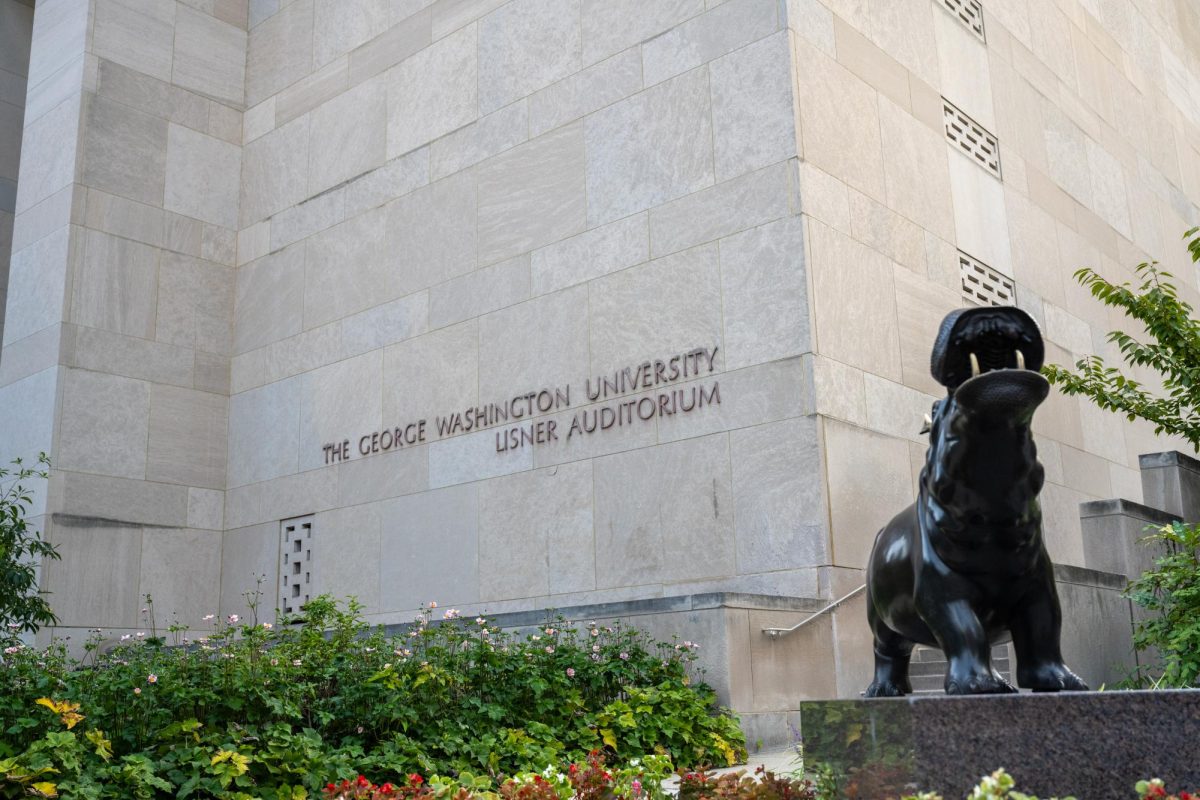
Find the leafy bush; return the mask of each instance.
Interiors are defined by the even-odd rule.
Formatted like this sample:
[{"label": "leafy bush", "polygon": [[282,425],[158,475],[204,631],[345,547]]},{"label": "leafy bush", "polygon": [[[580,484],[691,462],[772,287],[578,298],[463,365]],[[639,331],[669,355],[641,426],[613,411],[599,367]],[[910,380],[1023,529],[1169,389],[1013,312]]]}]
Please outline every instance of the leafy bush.
[{"label": "leafy bush", "polygon": [[57,620],[44,596],[37,590],[37,570],[42,560],[60,558],[54,547],[43,541],[37,531],[30,531],[25,520],[31,499],[28,488],[21,483],[31,478],[46,479],[49,462],[44,453],[39,456],[38,467],[26,467],[20,459],[13,460],[11,469],[0,467],[0,647],[9,648],[18,646],[20,633],[35,633],[43,626],[56,624]]},{"label": "leafy bush", "polygon": [[1190,687],[1200,682],[1200,526],[1176,522],[1158,529],[1156,533],[1145,538],[1148,542],[1164,544],[1166,552],[1156,560],[1155,567],[1131,582],[1125,594],[1137,605],[1154,614],[1135,624],[1134,645],[1140,651],[1155,650],[1161,662],[1147,674],[1143,674],[1133,683],[1157,686]]},{"label": "leafy bush", "polygon": [[665,755],[680,765],[732,763],[744,754],[744,740],[734,718],[714,711],[713,690],[688,678],[695,645],[656,643],[634,630],[589,625],[578,629],[556,621],[523,638],[500,630],[483,619],[462,620],[450,609],[435,623],[431,607],[400,637],[368,630],[355,603],[340,608],[324,596],[307,604],[302,624],[273,627],[228,617],[211,635],[193,639],[177,628],[169,631],[174,647],[156,632],[130,637],[110,652],[100,653],[93,642],[83,665],[67,657],[63,648],[16,650],[0,666],[0,752],[0,798],[53,782],[59,793],[91,798],[172,796],[302,798],[328,781],[364,775],[381,780],[411,773],[451,776],[471,792],[491,788],[502,778],[602,750],[618,762],[651,754]]},{"label": "leafy bush", "polygon": [[[1074,277],[1105,305],[1120,308],[1143,327],[1150,340],[1144,341],[1118,330],[1107,335],[1128,365],[1148,368],[1160,374],[1162,387],[1154,391],[1106,364],[1100,356],[1089,356],[1077,361],[1075,372],[1059,365],[1046,365],[1043,370],[1047,378],[1068,394],[1086,396],[1101,408],[1125,414],[1129,420],[1144,419],[1154,423],[1156,432],[1179,436],[1200,449],[1200,325],[1190,304],[1180,299],[1170,275],[1153,262],[1141,264],[1135,269],[1141,284],[1113,284],[1088,268],[1078,270]],[[1128,684],[1185,687],[1194,685],[1200,675],[1200,531],[1191,524],[1162,527],[1146,541],[1166,544],[1167,554],[1159,558],[1154,569],[1133,580],[1125,593],[1134,603],[1158,615],[1136,625],[1134,643],[1138,651],[1157,650],[1162,662],[1152,675],[1140,671]],[[1193,228],[1184,234],[1193,261],[1200,261],[1200,228]]]}]

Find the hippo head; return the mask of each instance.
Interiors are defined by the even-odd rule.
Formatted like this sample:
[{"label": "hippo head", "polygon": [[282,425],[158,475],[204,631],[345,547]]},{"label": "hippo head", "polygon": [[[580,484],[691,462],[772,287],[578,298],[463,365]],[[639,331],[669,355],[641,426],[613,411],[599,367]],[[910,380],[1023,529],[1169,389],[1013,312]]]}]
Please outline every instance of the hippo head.
[{"label": "hippo head", "polygon": [[1044,358],[1043,342],[1035,321],[1022,309],[1001,306],[960,309],[948,314],[942,322],[932,353],[931,370],[934,377],[946,387],[958,410],[974,418],[999,423],[1028,424],[1036,408],[1048,397],[1049,383],[1039,372]]}]

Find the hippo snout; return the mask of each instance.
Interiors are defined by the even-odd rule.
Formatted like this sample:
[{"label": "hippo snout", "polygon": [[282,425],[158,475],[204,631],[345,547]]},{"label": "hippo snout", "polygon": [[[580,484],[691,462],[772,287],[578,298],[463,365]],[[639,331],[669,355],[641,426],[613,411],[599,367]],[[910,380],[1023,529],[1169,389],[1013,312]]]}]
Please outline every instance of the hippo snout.
[{"label": "hippo snout", "polygon": [[984,414],[991,418],[1015,421],[1027,421],[1049,394],[1049,383],[1040,373],[1027,369],[998,369],[981,374],[964,381],[953,393],[958,406],[970,414]]}]

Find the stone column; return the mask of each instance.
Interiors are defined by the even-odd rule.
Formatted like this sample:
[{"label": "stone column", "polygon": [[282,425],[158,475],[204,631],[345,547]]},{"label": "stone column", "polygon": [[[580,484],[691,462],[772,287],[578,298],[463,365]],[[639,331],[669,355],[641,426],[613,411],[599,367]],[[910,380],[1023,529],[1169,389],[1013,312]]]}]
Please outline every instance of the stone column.
[{"label": "stone column", "polygon": [[1200,460],[1176,451],[1143,454],[1139,458],[1144,498],[1147,505],[1188,521],[1200,521]]}]

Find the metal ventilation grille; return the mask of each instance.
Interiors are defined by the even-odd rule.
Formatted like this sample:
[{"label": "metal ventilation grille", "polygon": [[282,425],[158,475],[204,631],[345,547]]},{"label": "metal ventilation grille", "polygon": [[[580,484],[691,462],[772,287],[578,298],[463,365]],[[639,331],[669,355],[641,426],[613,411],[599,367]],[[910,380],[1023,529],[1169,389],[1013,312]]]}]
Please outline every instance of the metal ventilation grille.
[{"label": "metal ventilation grille", "polygon": [[959,251],[959,257],[963,296],[969,302],[979,305],[1013,305],[1015,298],[1015,288],[1012,280],[966,253]]},{"label": "metal ventilation grille", "polygon": [[311,598],[313,559],[313,516],[281,521],[280,591],[278,607],[283,614],[296,614]]},{"label": "metal ventilation grille", "polygon": [[997,178],[1001,178],[999,148],[997,138],[949,101],[943,98],[945,132],[947,139]]},{"label": "metal ventilation grille", "polygon": [[979,0],[940,0],[942,5],[965,26],[969,29],[982,41],[986,41],[982,8]]}]

